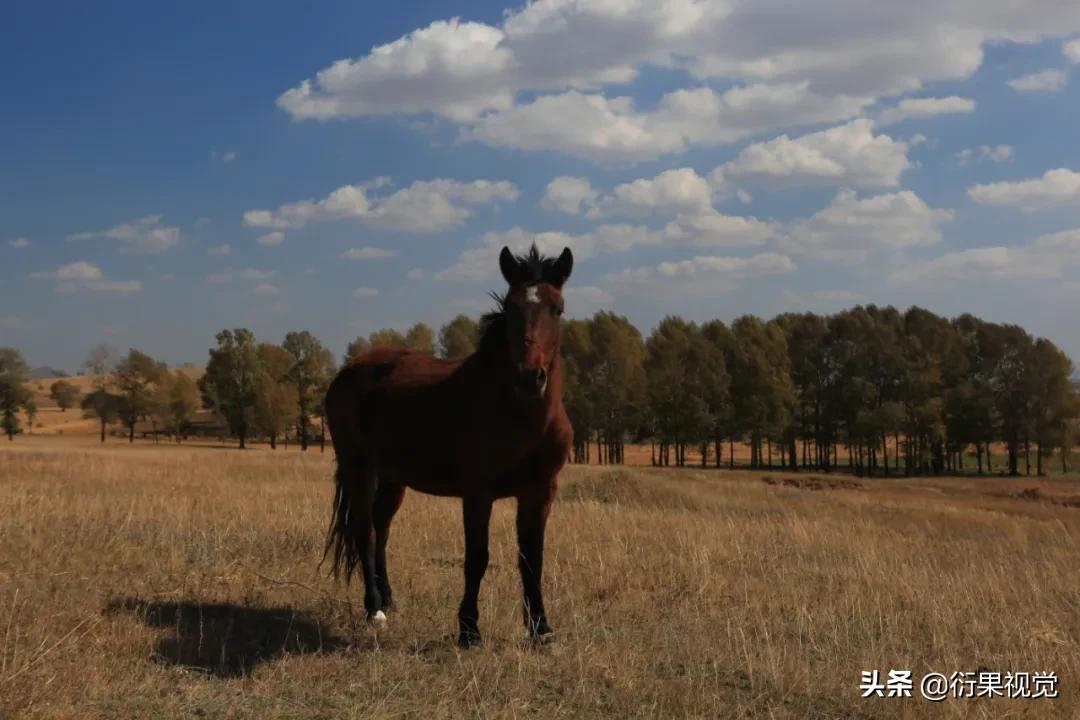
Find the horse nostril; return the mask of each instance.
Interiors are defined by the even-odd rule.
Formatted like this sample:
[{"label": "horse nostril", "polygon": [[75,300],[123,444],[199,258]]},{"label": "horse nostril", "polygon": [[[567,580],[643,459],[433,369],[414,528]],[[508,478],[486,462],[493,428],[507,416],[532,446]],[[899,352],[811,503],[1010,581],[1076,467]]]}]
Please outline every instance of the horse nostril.
[{"label": "horse nostril", "polygon": [[536,371],[536,388],[541,389],[545,387],[547,382],[547,371],[543,368],[541,368]]}]

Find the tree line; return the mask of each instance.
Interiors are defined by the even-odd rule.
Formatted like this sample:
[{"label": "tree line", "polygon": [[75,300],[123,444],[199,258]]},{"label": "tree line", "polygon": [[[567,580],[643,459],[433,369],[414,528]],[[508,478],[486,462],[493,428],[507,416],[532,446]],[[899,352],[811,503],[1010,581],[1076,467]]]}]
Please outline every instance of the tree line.
[{"label": "tree line", "polygon": [[[627,442],[650,443],[654,465],[687,465],[689,449],[700,465],[735,467],[735,443],[748,445],[750,468],[776,467],[830,471],[846,463],[857,474],[937,474],[964,469],[994,472],[992,447],[1005,445],[1008,473],[1030,472],[1043,473],[1046,460],[1058,449],[1064,471],[1075,440],[1080,406],[1071,384],[1072,361],[1050,341],[1030,336],[1022,327],[987,322],[968,314],[949,320],[917,307],[902,311],[870,305],[830,315],[790,312],[767,321],[748,314],[728,324],[715,320],[700,324],[669,315],[645,338],[626,318],[610,312],[564,322],[562,343],[566,407],[575,428],[574,462],[622,463]],[[84,365],[94,387],[79,403],[87,414],[99,420],[102,441],[108,424],[121,421],[133,441],[137,422],[149,419],[153,430],[179,439],[201,405],[221,418],[242,448],[250,438],[266,439],[273,448],[292,430],[303,450],[313,441],[326,445],[321,400],[338,366],[332,353],[307,331],[289,332],[280,345],[257,341],[250,329],[220,331],[203,376],[197,382],[134,349],[118,359],[107,345],[93,349]],[[389,328],[356,338],[345,348],[344,361],[376,346],[395,346],[459,359],[477,348],[478,322],[460,314],[437,332],[420,322],[403,333]],[[33,416],[33,398],[15,378],[26,370],[16,350],[0,350],[0,413],[9,438],[18,431],[18,408]],[[58,380],[49,393],[62,409],[77,402],[77,388]]]},{"label": "tree line", "polygon": [[699,324],[669,316],[646,338],[625,318],[608,312],[564,324],[563,353],[568,373],[566,404],[575,428],[575,460],[619,463],[627,440],[652,443],[654,465],[685,465],[691,447],[701,464],[734,466],[734,443],[749,445],[751,467],[834,470],[845,461],[858,474],[936,474],[965,470],[965,455],[972,451],[976,471],[994,471],[991,447],[1004,444],[1008,473],[1030,472],[1033,452],[1038,475],[1052,452],[1059,449],[1063,471],[1077,436],[1076,421],[1080,408],[1071,383],[1072,361],[1050,341],[1030,336],[1022,327],[987,322],[968,314],[949,320],[921,308],[901,310],[870,305],[828,315],[789,312],[768,321],[745,315],[728,325],[718,320]]},{"label": "tree line", "polygon": [[[167,365],[134,348],[122,355],[106,344],[93,348],[81,368],[89,378],[90,390],[83,396],[78,386],[63,378],[52,383],[48,395],[62,411],[81,406],[85,417],[98,421],[100,441],[105,442],[109,425],[122,424],[130,442],[134,441],[139,423],[148,423],[153,437],[166,436],[179,442],[193,431],[193,420],[201,409],[212,411],[243,449],[251,438],[265,439],[274,449],[292,433],[304,451],[315,440],[325,449],[325,430],[322,414],[322,398],[338,367],[332,353],[308,331],[288,332],[280,345],[257,341],[253,332],[240,328],[223,330],[217,334],[203,375],[197,381],[182,370],[170,371]],[[443,327],[438,336],[423,322],[415,325],[403,334],[393,329],[382,329],[348,343],[344,360],[380,345],[400,347],[452,357],[462,357],[474,352],[478,333],[477,323],[463,314]],[[26,414],[31,432],[38,412],[34,394],[27,387],[28,367],[18,350],[0,347],[0,426],[11,440],[23,430],[18,412]]]}]

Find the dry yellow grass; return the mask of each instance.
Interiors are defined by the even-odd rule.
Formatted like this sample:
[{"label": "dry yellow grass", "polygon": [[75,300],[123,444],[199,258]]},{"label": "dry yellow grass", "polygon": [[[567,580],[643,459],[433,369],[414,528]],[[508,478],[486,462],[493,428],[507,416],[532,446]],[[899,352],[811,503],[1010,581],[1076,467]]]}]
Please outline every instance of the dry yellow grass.
[{"label": "dry yellow grass", "polygon": [[[316,572],[330,500],[331,455],[114,444],[41,437],[0,444],[0,717],[110,718],[533,717],[1080,717],[1080,576],[1077,572],[1080,508],[1068,507],[1080,488],[1070,480],[858,480],[859,487],[836,486],[836,477],[784,485],[785,476],[691,470],[568,468],[550,525],[546,570],[547,601],[560,640],[542,651],[522,645],[511,503],[499,503],[493,521],[492,563],[480,598],[485,648],[461,653],[451,642],[461,585],[462,543],[458,503],[410,493],[394,527],[389,560],[399,609],[378,639],[363,626],[358,587],[348,591]],[[1058,700],[861,700],[857,689],[861,669],[978,670],[1057,671],[1062,695]],[[1016,496],[1030,486],[1041,491],[1028,501]]]}]

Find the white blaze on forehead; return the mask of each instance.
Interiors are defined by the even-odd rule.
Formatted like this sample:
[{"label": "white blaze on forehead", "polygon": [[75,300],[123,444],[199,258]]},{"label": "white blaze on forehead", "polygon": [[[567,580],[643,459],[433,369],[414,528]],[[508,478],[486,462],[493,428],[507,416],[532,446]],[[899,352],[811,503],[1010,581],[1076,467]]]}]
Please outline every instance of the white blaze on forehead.
[{"label": "white blaze on forehead", "polygon": [[529,286],[525,288],[526,296],[526,302],[531,303],[539,303],[540,299],[537,286]]}]

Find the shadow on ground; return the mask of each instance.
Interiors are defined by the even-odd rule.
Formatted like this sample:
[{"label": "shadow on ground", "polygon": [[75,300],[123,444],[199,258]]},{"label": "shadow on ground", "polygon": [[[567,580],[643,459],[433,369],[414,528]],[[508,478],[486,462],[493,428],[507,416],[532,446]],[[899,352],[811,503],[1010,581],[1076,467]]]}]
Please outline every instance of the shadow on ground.
[{"label": "shadow on ground", "polygon": [[303,611],[287,607],[251,607],[228,603],[203,603],[196,601],[155,601],[136,598],[117,598],[110,601],[102,612],[107,615],[126,613],[136,617],[150,627],[167,629],[168,633],[160,637],[155,647],[155,659],[165,664],[195,669],[218,677],[234,677],[249,674],[257,664],[269,662],[288,654],[304,654],[339,651],[347,648],[348,642],[329,631],[324,622]]}]

